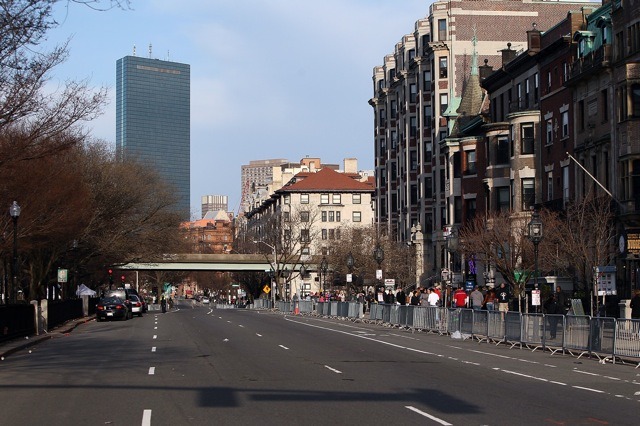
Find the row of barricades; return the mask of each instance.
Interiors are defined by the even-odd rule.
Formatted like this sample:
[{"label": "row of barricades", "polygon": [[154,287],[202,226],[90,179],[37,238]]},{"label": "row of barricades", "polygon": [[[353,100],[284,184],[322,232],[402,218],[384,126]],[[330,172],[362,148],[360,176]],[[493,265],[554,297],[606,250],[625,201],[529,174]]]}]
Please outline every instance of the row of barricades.
[{"label": "row of barricades", "polygon": [[[580,357],[584,355],[594,356],[603,361],[630,358],[636,362],[640,362],[640,320],[620,319],[600,317],[510,312],[422,306],[371,303],[368,317],[364,313],[363,304],[358,302],[317,302],[310,300],[299,301],[278,301],[275,308],[284,313],[307,314],[367,321],[383,325],[450,335],[461,338],[470,338],[488,342],[524,346],[533,350],[539,349],[548,350],[554,353],[560,351]],[[265,308],[270,305],[265,303],[260,306],[254,303],[254,308]]]}]

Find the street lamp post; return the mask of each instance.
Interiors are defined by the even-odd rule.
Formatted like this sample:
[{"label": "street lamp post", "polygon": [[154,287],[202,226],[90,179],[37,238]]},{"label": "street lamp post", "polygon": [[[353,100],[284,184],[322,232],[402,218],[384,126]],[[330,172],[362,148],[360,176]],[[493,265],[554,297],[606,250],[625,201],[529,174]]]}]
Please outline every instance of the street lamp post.
[{"label": "street lamp post", "polygon": [[351,252],[349,252],[347,256],[346,261],[349,272],[350,279],[347,280],[349,299],[350,301],[352,298],[352,292],[353,274],[353,270],[355,261],[353,256]]},{"label": "street lamp post", "polygon": [[[453,286],[455,263],[455,253],[457,250],[459,241],[457,232],[456,228],[452,226],[449,234],[447,237],[447,249],[449,252],[449,285],[451,288],[452,293],[453,291]],[[447,305],[447,301],[445,298],[444,304]],[[445,289],[445,295],[447,293]]]},{"label": "street lamp post", "polygon": [[420,223],[418,223],[411,227],[411,243],[415,246],[416,266],[416,289],[420,289],[420,281],[423,271],[423,258],[424,254],[423,249],[423,240],[424,236]]},{"label": "street lamp post", "polygon": [[321,290],[321,294],[324,294],[324,280],[326,280],[326,276],[328,269],[328,264],[327,260],[325,256],[323,256],[320,266],[321,276],[320,282]]},{"label": "street lamp post", "polygon": [[530,222],[528,224],[528,237],[534,245],[534,287],[537,288],[538,286],[538,246],[542,239],[543,235],[543,224],[541,220],[537,209],[534,209]]},{"label": "street lamp post", "polygon": [[373,253],[373,257],[377,264],[378,268],[376,272],[376,278],[380,284],[381,282],[382,272],[381,265],[384,259],[384,251],[382,248],[380,244],[377,244],[375,248]]},{"label": "street lamp post", "polygon": [[12,288],[10,293],[10,297],[12,302],[17,302],[17,284],[18,262],[18,254],[17,249],[18,245],[17,241],[18,223],[18,219],[20,215],[21,209],[17,202],[18,201],[14,201],[10,207],[9,211],[13,221],[13,229],[14,233],[13,237],[13,251],[12,274]]},{"label": "street lamp post", "polygon": [[305,263],[302,263],[299,269],[300,278],[301,280],[300,297],[303,298],[304,298],[304,278],[306,274],[306,268],[304,264]]}]

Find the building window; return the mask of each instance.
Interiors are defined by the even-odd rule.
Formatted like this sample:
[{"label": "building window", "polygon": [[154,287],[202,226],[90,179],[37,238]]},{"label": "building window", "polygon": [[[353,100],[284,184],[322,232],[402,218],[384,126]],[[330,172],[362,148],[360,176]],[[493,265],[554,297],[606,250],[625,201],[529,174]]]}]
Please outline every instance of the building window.
[{"label": "building window", "polygon": [[461,223],[462,221],[462,201],[461,197],[457,196],[455,197],[454,198],[454,223]]},{"label": "building window", "polygon": [[509,186],[503,187],[496,187],[497,195],[497,210],[502,211],[509,211],[510,207],[510,195]]},{"label": "building window", "polygon": [[290,220],[290,212],[288,211],[284,211],[283,214],[283,219],[285,222],[289,222]]},{"label": "building window", "polygon": [[417,133],[417,117],[413,116],[411,116],[409,120],[410,123],[409,128],[409,132],[411,137],[416,137]]},{"label": "building window", "polygon": [[384,109],[380,109],[379,112],[379,123],[381,127],[387,126],[386,125],[386,112]]},{"label": "building window", "polygon": [[336,214],[335,219],[336,217],[336,222],[340,222],[341,220],[341,213],[340,211],[336,211],[335,214]]},{"label": "building window", "polygon": [[321,232],[321,239],[323,240],[327,240],[328,234],[328,233],[327,229],[322,229]]},{"label": "building window", "polygon": [[551,172],[547,172],[547,201],[553,200],[553,173]]},{"label": "building window", "polygon": [[332,204],[341,204],[341,194],[332,194]]},{"label": "building window", "polygon": [[423,127],[427,128],[431,128],[432,115],[431,114],[431,104],[428,104],[424,106],[424,108]]},{"label": "building window", "polygon": [[567,138],[569,135],[569,113],[568,111],[564,111],[561,115],[562,123],[562,138]]},{"label": "building window", "polygon": [[355,222],[361,222],[361,212],[359,211],[354,211],[352,214],[352,221]]},{"label": "building window", "polygon": [[603,123],[608,121],[609,119],[608,95],[608,93],[607,89],[605,89],[601,91],[601,109],[602,121]]},{"label": "building window", "polygon": [[549,145],[553,143],[553,120],[549,118],[546,122],[546,133],[547,145]]},{"label": "building window", "polygon": [[476,201],[475,197],[470,199],[465,199],[466,216],[465,220],[468,221],[472,220],[475,218],[477,206],[476,208]]},{"label": "building window", "polygon": [[300,212],[300,218],[301,222],[309,222],[310,218],[310,213],[307,211],[304,211]]},{"label": "building window", "polygon": [[522,210],[526,211],[533,207],[535,203],[535,178],[525,178],[521,180],[522,188]]},{"label": "building window", "polygon": [[306,255],[306,256],[310,255],[310,248],[307,246],[306,246],[302,248],[301,253],[302,255]]},{"label": "building window", "polygon": [[423,73],[423,90],[427,91],[430,90],[431,80],[431,71],[429,70],[425,70]]},{"label": "building window", "polygon": [[285,205],[289,205],[290,203],[290,196],[288,195],[284,195],[283,198],[283,202]]},{"label": "building window", "polygon": [[341,238],[341,231],[339,228],[335,230],[335,234],[336,240],[340,240]]},{"label": "building window", "polygon": [[410,170],[412,171],[416,171],[418,167],[417,151],[413,150],[411,151],[410,152]]},{"label": "building window", "polygon": [[415,83],[411,83],[409,87],[410,92],[409,101],[412,103],[416,103],[417,99],[417,86]]},{"label": "building window", "polygon": [[534,98],[534,103],[536,103],[537,104],[539,100],[539,75],[537,72],[534,76],[534,94],[533,92]]},{"label": "building window", "polygon": [[471,150],[469,151],[465,151],[466,159],[465,170],[464,174],[467,175],[473,175],[477,174],[476,165],[476,152],[475,150]]},{"label": "building window", "polygon": [[534,127],[532,123],[526,123],[521,125],[521,155],[534,154]]},{"label": "building window", "polygon": [[447,28],[446,19],[439,19],[438,22],[438,39],[439,41],[443,41],[447,39]]},{"label": "building window", "polygon": [[335,240],[335,229],[329,229],[329,240]]},{"label": "building window", "polygon": [[308,204],[309,202],[309,194],[301,194],[300,197],[300,203],[303,204]]},{"label": "building window", "polygon": [[352,194],[352,204],[361,204],[361,194]]},{"label": "building window", "polygon": [[439,74],[440,78],[447,78],[448,74],[447,69],[447,57],[445,56],[439,58]]},{"label": "building window", "polygon": [[328,220],[330,222],[334,222],[335,220],[335,212],[333,211],[329,211]]},{"label": "building window", "polygon": [[329,204],[329,194],[321,194],[320,199],[321,197],[320,203],[323,204]]},{"label": "building window", "polygon": [[327,211],[322,211],[321,214],[321,221],[323,222],[327,222]]},{"label": "building window", "polygon": [[509,138],[506,136],[498,136],[496,143],[496,164],[502,165],[509,164],[510,160],[510,147]]},{"label": "building window", "polygon": [[397,145],[397,131],[393,130],[391,132],[391,142],[392,146],[391,147],[392,149],[396,149]]},{"label": "building window", "polygon": [[395,100],[391,100],[390,105],[391,113],[391,117],[390,117],[392,120],[397,118],[397,101]]},{"label": "building window", "polygon": [[[444,93],[440,94],[440,115],[443,115],[445,112],[448,106],[448,94]],[[445,133],[445,138],[446,136],[446,131]]]},{"label": "building window", "polygon": [[306,243],[310,242],[310,234],[308,229],[302,229],[300,232],[300,238],[301,242]]},{"label": "building window", "polygon": [[631,115],[634,117],[640,117],[640,84],[631,84],[631,108],[632,106]]}]

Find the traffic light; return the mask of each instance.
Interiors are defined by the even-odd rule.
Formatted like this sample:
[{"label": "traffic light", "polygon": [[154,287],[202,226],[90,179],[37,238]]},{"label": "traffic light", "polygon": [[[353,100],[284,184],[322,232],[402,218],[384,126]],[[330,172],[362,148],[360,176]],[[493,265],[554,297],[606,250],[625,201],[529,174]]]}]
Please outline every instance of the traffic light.
[{"label": "traffic light", "polygon": [[123,274],[121,277],[121,282],[124,287],[125,281],[125,277]]},{"label": "traffic light", "polygon": [[109,281],[110,287],[113,283],[113,273],[112,269],[109,269],[108,271]]}]

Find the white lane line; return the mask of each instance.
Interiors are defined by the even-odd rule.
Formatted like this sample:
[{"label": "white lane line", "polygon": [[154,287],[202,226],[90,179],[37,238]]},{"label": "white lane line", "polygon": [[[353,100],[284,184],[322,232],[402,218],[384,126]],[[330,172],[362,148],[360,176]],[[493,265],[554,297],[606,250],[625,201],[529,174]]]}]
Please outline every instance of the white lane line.
[{"label": "white lane line", "polygon": [[282,345],[280,345],[278,346],[286,350],[289,350],[289,348]]},{"label": "white lane line", "polygon": [[605,393],[604,391],[590,388],[578,386],[571,386],[574,388],[589,391],[597,393]]},{"label": "white lane line", "polygon": [[156,347],[155,346],[151,348],[151,352],[156,352]]},{"label": "white lane line", "polygon": [[146,410],[143,410],[143,414],[141,426],[150,426],[151,424],[151,418],[152,410],[148,409],[144,409]]},{"label": "white lane line", "polygon": [[154,330],[157,330],[158,329],[157,325],[155,328],[154,326]]},{"label": "white lane line", "polygon": [[261,337],[262,337],[262,335],[258,333],[256,333],[256,336]]},{"label": "white lane line", "polygon": [[494,370],[500,371],[505,373],[514,375],[531,379],[545,382],[549,382],[549,380],[547,379],[534,376],[526,374],[508,370],[506,370],[498,368],[494,368]]},{"label": "white lane line", "polygon": [[239,327],[244,328],[244,326],[243,325],[239,325]]},{"label": "white lane line", "polygon": [[342,372],[327,365],[324,365],[324,367],[335,373],[340,374],[342,374]]},{"label": "white lane line", "polygon": [[149,370],[148,374],[150,375],[154,375],[155,373],[155,367],[150,367]]},{"label": "white lane line", "polygon": [[153,335],[153,339],[157,339],[157,335]]},{"label": "white lane line", "polygon": [[453,424],[446,422],[446,421],[429,414],[414,407],[410,406],[406,406],[404,407],[414,412],[430,419],[442,425],[446,426],[450,426]]}]

